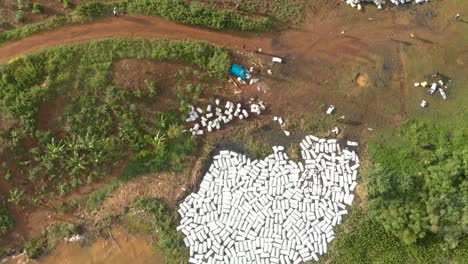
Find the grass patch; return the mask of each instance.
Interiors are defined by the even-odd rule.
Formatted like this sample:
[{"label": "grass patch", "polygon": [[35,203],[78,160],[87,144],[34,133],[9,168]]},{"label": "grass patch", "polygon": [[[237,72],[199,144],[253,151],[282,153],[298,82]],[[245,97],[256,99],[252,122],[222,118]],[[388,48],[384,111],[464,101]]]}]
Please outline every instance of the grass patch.
[{"label": "grass patch", "polygon": [[423,240],[411,245],[406,245],[399,239],[389,232],[379,223],[369,217],[369,215],[357,206],[354,206],[348,219],[346,219],[345,225],[340,227],[337,238],[332,244],[329,252],[328,259],[321,260],[322,263],[357,263],[355,264],[377,263],[464,263],[468,256],[468,240],[466,237],[462,239],[458,248],[454,249],[448,249],[443,247],[441,241],[434,236],[430,236]]},{"label": "grass patch", "polygon": [[4,207],[0,207],[0,235],[4,234],[6,233],[12,229],[15,223],[15,219],[9,214],[7,209]]},{"label": "grass patch", "polygon": [[409,245],[433,236],[444,242],[444,247],[455,248],[468,232],[468,222],[466,216],[468,189],[468,182],[465,175],[468,170],[468,153],[466,148],[468,144],[467,129],[459,126],[447,127],[427,122],[409,121],[401,127],[400,137],[371,143],[369,149],[370,156],[373,163],[365,178],[369,195],[369,214],[389,231]]},{"label": "grass patch", "polygon": [[133,233],[144,234],[149,235],[153,233],[154,229],[151,217],[148,217],[148,214],[144,213],[135,212],[131,212],[123,216],[120,220],[120,224],[125,227],[125,229]]},{"label": "grass patch", "polygon": [[87,199],[86,208],[90,210],[96,210],[100,208],[102,204],[108,196],[110,194],[114,191],[117,190],[120,185],[120,181],[112,181],[112,182],[108,184],[104,187],[101,189],[90,194],[89,198]]},{"label": "grass patch", "polygon": [[250,133],[245,133],[245,131],[240,131],[231,137],[232,142],[245,148],[248,157],[252,159],[264,158],[271,154],[272,154],[272,148],[270,144],[262,139],[255,136]]},{"label": "grass patch", "polygon": [[[0,45],[26,37],[31,35],[37,33],[58,28],[66,25],[79,24],[93,21],[99,18],[110,15],[113,7],[118,6],[123,7],[123,4],[110,2],[108,3],[88,3],[80,6],[73,12],[67,15],[60,15],[54,16],[44,21],[36,23],[25,25],[17,29],[6,31],[0,33]],[[20,23],[24,21],[24,15],[22,10],[19,10],[16,16],[17,23]]]},{"label": "grass patch", "polygon": [[235,10],[237,5],[237,11],[250,16],[269,16],[277,26],[282,26],[280,24],[290,24],[288,23],[297,24],[302,22],[306,8],[310,5],[311,0],[272,0],[268,1],[254,0],[245,0],[241,1],[237,0],[196,0],[192,2],[200,2],[208,5],[212,5],[225,10]]},{"label": "grass patch", "polygon": [[131,0],[128,5],[128,11],[131,13],[135,13],[153,16],[159,16],[181,23],[222,30],[236,30],[243,31],[262,32],[272,30],[273,26],[272,22],[268,17],[255,19],[250,18],[240,15],[233,11],[222,11],[211,8],[196,2],[188,2],[184,0]]},{"label": "grass patch", "polygon": [[177,222],[175,218],[171,216],[171,214],[163,202],[155,198],[141,198],[135,202],[135,208],[141,209],[152,216],[153,220],[152,222],[154,227],[157,231],[158,246],[161,250],[165,258],[168,263],[184,263],[189,259],[188,250],[183,243],[183,234],[176,231]]},{"label": "grass patch", "polygon": [[27,242],[25,246],[25,251],[28,258],[33,259],[37,258],[47,252],[51,251],[55,246],[66,238],[69,238],[76,234],[80,234],[81,230],[80,230],[79,226],[71,224],[58,224],[50,227],[42,234],[36,236]]}]

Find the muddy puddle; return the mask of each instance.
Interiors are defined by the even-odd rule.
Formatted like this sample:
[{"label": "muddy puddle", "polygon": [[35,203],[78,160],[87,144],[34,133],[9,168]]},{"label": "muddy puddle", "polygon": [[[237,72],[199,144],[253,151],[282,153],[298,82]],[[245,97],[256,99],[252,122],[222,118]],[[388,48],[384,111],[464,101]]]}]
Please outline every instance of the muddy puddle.
[{"label": "muddy puddle", "polygon": [[139,264],[159,264],[164,262],[162,257],[149,242],[149,237],[147,236],[129,234],[125,229],[112,229],[112,236],[115,239],[109,239],[99,238],[95,243],[88,247],[81,247],[79,242],[64,242],[59,245],[48,255],[35,260],[29,260],[23,255],[10,258],[0,263],[9,264],[99,264],[126,264],[130,263]]}]

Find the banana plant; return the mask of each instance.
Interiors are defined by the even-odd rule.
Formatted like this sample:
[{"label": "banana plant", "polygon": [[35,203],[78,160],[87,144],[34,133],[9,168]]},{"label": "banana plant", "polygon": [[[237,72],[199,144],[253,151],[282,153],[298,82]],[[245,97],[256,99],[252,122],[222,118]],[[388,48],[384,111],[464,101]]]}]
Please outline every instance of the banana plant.
[{"label": "banana plant", "polygon": [[24,193],[24,191],[17,188],[10,190],[10,197],[8,198],[8,202],[13,203],[17,205],[21,202],[22,197]]},{"label": "banana plant", "polygon": [[47,144],[45,150],[46,154],[44,158],[50,159],[52,161],[59,160],[57,159],[63,158],[63,157],[65,154],[65,145],[62,141],[56,142],[54,138],[52,138],[51,142]]},{"label": "banana plant", "polygon": [[157,150],[163,149],[165,148],[166,138],[163,133],[162,134],[159,130],[156,135],[153,137],[152,138],[148,137],[147,139],[148,143],[154,147],[156,151]]}]

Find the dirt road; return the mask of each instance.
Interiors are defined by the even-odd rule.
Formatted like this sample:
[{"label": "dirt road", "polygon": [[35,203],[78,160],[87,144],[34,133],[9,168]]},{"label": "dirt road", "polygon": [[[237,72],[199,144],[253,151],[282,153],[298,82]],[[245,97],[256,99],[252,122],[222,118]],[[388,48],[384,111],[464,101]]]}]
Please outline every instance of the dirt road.
[{"label": "dirt road", "polygon": [[[397,32],[409,36],[404,26],[398,24],[382,29],[379,25],[389,19],[383,19],[378,23],[367,23],[360,26],[355,26],[352,31],[339,13],[341,10],[325,10],[321,13],[312,15],[301,29],[282,33],[254,34],[215,31],[178,24],[158,17],[136,16],[124,16],[117,18],[111,18],[88,24],[68,26],[34,35],[5,45],[0,47],[0,62],[5,62],[14,57],[26,53],[49,47],[98,39],[118,37],[134,37],[177,40],[202,40],[235,50],[243,50],[244,44],[250,52],[257,47],[261,47],[265,53],[272,53],[283,56],[299,56],[308,58],[317,57],[329,59],[334,58],[340,58],[358,55],[368,60],[365,54],[359,54],[371,44],[375,45],[385,40],[388,32]],[[361,23],[367,20],[364,16]],[[346,34],[340,35],[344,29]],[[359,30],[365,26],[365,31]]]}]

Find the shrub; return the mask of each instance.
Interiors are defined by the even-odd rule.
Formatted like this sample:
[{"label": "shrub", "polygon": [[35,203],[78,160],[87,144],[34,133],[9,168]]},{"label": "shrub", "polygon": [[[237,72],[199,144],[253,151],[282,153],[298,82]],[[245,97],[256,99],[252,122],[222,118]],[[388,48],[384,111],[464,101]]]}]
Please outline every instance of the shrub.
[{"label": "shrub", "polygon": [[7,209],[2,207],[0,209],[0,235],[2,235],[6,233],[12,229],[15,223],[15,219],[11,216],[8,213]]},{"label": "shrub", "polygon": [[159,242],[158,244],[169,263],[183,263],[187,261],[188,257],[187,249],[183,244],[183,234],[177,231],[176,230],[177,222],[171,215],[164,203],[155,198],[141,198],[135,202],[134,206],[139,209],[143,210],[151,215],[153,219],[153,224],[157,230],[157,235]]},{"label": "shrub", "polygon": [[16,14],[16,15],[15,19],[17,23],[21,23],[24,22],[25,19],[24,14],[22,10],[18,10]]},{"label": "shrub", "polygon": [[25,248],[26,255],[27,255],[29,259],[33,259],[37,258],[43,253],[46,246],[46,240],[44,236],[40,235],[33,238],[26,243]]},{"label": "shrub", "polygon": [[435,124],[411,121],[402,126],[400,138],[392,140],[391,144],[386,141],[370,144],[369,151],[373,164],[365,178],[368,189],[370,214],[390,232],[402,239],[404,243],[411,244],[422,239],[432,233],[445,240],[446,246],[453,248],[457,246],[458,242],[466,233],[468,229],[468,219],[461,213],[467,208],[468,186],[466,179],[468,153],[465,148],[467,144],[466,129],[454,127],[450,129]]},{"label": "shrub", "polygon": [[38,3],[33,3],[32,9],[32,13],[36,14],[40,14],[44,12],[44,6],[42,4]]},{"label": "shrub", "polygon": [[70,0],[65,0],[63,1],[64,7],[64,9],[69,9],[73,8],[74,5],[72,1]]},{"label": "shrub", "polygon": [[236,14],[234,11],[219,11],[195,2],[189,2],[182,0],[133,0],[129,2],[128,7],[129,12],[137,13],[147,15],[156,16],[160,16],[180,23],[189,24],[215,29],[251,31],[258,32],[270,31],[273,27],[271,19],[267,18],[253,19]]},{"label": "shrub", "polygon": [[92,2],[91,2],[83,5],[78,6],[75,11],[76,14],[83,17],[98,17],[103,16],[110,13],[114,4],[110,3]]}]

